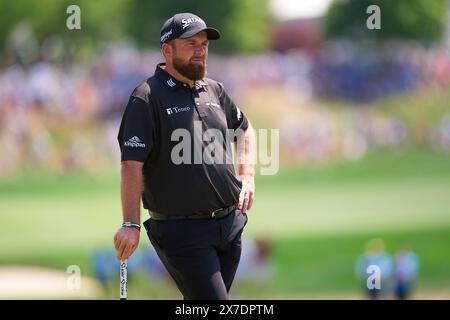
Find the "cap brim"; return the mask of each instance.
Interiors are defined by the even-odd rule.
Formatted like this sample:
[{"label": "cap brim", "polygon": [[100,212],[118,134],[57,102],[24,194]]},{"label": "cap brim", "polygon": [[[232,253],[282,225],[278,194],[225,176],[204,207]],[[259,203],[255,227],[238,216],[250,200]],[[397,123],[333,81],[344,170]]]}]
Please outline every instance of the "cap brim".
[{"label": "cap brim", "polygon": [[218,40],[221,36],[218,30],[208,27],[206,28],[193,29],[186,32],[180,36],[178,37],[183,39],[191,37],[199,33],[199,32],[206,31],[208,41],[209,40]]}]

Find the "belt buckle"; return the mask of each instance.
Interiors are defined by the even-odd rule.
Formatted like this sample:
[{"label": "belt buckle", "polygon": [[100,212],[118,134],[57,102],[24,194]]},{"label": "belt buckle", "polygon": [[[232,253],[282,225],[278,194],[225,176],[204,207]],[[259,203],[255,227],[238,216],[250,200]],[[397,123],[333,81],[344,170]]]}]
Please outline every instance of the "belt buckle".
[{"label": "belt buckle", "polygon": [[216,214],[216,212],[223,210],[225,208],[220,208],[216,210],[211,213],[211,217],[214,218]]}]

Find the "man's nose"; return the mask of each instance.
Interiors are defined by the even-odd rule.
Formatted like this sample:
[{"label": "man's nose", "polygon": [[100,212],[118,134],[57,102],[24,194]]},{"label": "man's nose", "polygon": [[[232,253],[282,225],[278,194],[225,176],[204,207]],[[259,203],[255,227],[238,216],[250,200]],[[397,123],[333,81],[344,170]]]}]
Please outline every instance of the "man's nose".
[{"label": "man's nose", "polygon": [[195,54],[200,56],[204,56],[206,54],[206,50],[207,50],[205,46],[201,45],[199,45],[195,47]]}]

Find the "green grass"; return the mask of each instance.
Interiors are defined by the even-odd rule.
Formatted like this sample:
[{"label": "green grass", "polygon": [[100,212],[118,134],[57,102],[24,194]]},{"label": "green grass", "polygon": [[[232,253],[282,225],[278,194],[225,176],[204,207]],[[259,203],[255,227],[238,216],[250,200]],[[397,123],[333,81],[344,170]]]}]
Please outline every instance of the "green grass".
[{"label": "green grass", "polygon": [[[258,176],[255,204],[250,213],[245,236],[269,236],[274,242],[272,257],[278,272],[266,289],[248,287],[248,291],[239,293],[246,297],[274,297],[285,293],[353,290],[359,290],[353,274],[353,266],[358,255],[362,252],[365,242],[374,236],[382,236],[391,252],[397,243],[408,242],[420,255],[422,263],[420,286],[424,288],[450,288],[450,155],[421,149],[395,151],[383,150],[370,154],[360,162],[341,162],[314,168],[284,168],[277,176]],[[24,172],[20,175],[0,180],[0,264],[25,264],[47,266],[63,269],[72,264],[80,265],[83,274],[92,274],[89,262],[90,255],[95,248],[112,248],[112,238],[121,220],[118,172],[93,176],[83,173],[60,175],[44,172]],[[143,297],[165,297],[156,289],[143,287]],[[146,246],[148,241],[142,232],[142,246]]]},{"label": "green grass", "polygon": [[395,252],[398,246],[406,243],[417,253],[421,261],[420,275],[418,279],[418,287],[422,289],[444,287],[450,287],[450,261],[448,254],[450,239],[450,227],[429,230],[393,232],[372,232],[355,235],[344,235],[329,237],[288,237],[277,241],[273,255],[278,271],[274,284],[278,291],[286,292],[350,291],[359,289],[359,284],[355,279],[354,268],[357,257],[363,252],[366,242],[375,237],[379,237],[383,239],[386,245],[386,250],[391,253]]},{"label": "green grass", "polygon": [[436,153],[426,150],[415,149],[391,152],[387,150],[371,154],[361,162],[342,162],[323,167],[300,169],[287,169],[274,176],[266,176],[260,177],[257,184],[256,197],[254,208],[249,214],[248,231],[254,234],[268,233],[274,236],[305,235],[366,232],[372,230],[391,230],[431,228],[444,225],[450,226],[450,155],[442,153]]}]

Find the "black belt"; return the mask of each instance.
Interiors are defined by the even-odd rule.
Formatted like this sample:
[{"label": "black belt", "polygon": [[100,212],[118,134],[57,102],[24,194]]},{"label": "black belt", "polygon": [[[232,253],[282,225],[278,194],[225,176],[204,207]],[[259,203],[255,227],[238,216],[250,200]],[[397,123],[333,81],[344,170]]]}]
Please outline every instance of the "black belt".
[{"label": "black belt", "polygon": [[216,210],[209,213],[203,214],[181,215],[168,215],[148,210],[152,219],[157,220],[166,220],[189,219],[202,219],[221,218],[226,216],[231,212],[236,209],[236,205],[232,205],[232,206],[225,208],[221,208]]}]

